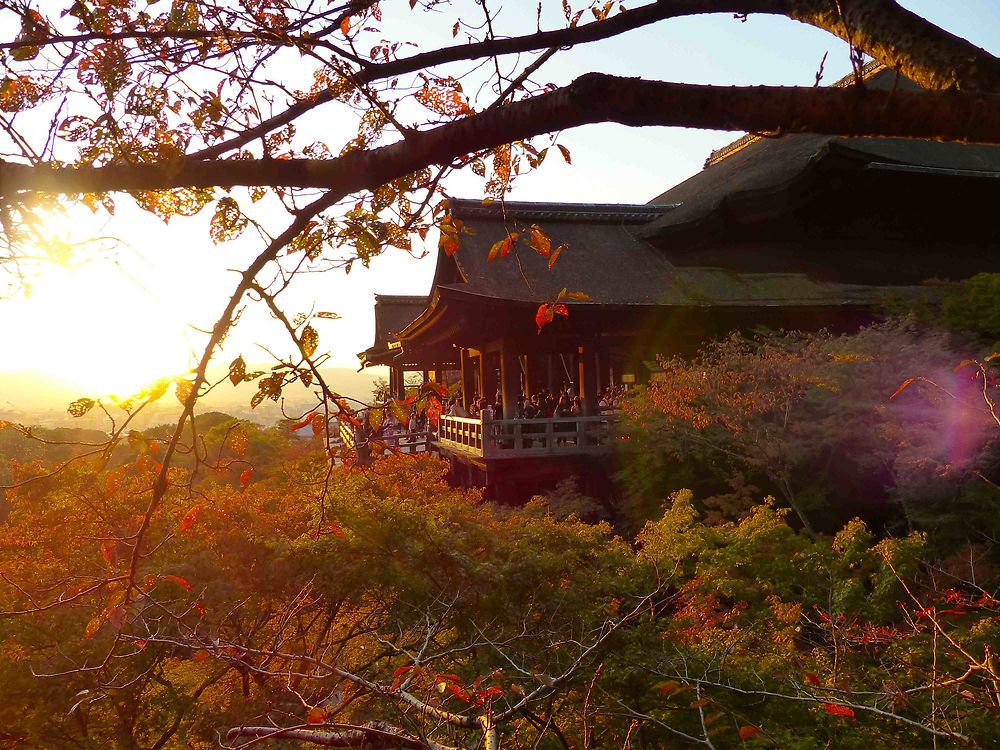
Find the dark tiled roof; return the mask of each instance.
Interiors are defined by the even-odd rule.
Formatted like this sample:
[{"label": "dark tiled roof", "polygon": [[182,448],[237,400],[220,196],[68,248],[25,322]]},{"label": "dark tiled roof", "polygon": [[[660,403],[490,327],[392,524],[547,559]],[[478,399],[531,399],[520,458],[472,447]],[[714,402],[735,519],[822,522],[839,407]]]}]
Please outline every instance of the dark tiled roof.
[{"label": "dark tiled roof", "polygon": [[[1000,147],[899,138],[849,138],[818,134],[794,134],[775,138],[752,135],[746,136],[713,153],[702,171],[654,198],[652,204],[680,204],[678,208],[649,223],[640,233],[649,238],[664,235],[677,228],[706,221],[727,202],[783,189],[830,155],[851,159],[859,166],[883,163],[935,168],[957,174],[964,171],[966,177],[978,174],[985,177],[1000,171]],[[870,67],[865,85],[873,88],[911,90],[918,88],[914,83],[900,77],[892,70],[876,65]],[[849,84],[854,79],[850,77],[834,85]]]},{"label": "dark tiled roof", "polygon": [[393,356],[399,352],[389,349],[389,344],[397,341],[396,334],[417,318],[426,306],[428,301],[428,296],[396,295],[385,295],[375,294],[375,339],[372,347],[358,354],[363,366],[368,363],[377,364],[385,364],[382,360],[389,356]]},{"label": "dark tiled roof", "polygon": [[[508,231],[523,231],[526,225],[508,211],[505,220],[497,215],[479,217],[465,209],[476,202],[451,199],[452,212],[474,231],[460,236],[460,250],[450,259],[440,257],[434,288],[449,289],[493,299],[539,303],[555,300],[561,289],[586,292],[593,300],[588,304],[658,306],[813,306],[873,303],[884,295],[882,288],[815,281],[800,273],[739,273],[719,268],[674,266],[664,252],[635,235],[636,224],[618,220],[638,207],[620,206],[606,212],[611,218],[599,222],[591,218],[569,221],[561,217],[535,222],[551,237],[553,247],[564,243],[566,247],[550,270],[546,259],[522,242],[517,242],[508,256],[487,261],[491,245],[505,237]],[[586,211],[588,206],[563,206],[563,217]],[[453,263],[459,273],[455,274],[446,267]],[[459,283],[447,283],[457,276]]]},{"label": "dark tiled roof", "polygon": [[561,222],[634,224],[652,221],[674,206],[651,204],[596,204],[510,201],[504,200],[493,201],[484,205],[484,201],[469,199],[449,198],[449,203],[454,211],[464,217],[490,220],[555,221]]}]

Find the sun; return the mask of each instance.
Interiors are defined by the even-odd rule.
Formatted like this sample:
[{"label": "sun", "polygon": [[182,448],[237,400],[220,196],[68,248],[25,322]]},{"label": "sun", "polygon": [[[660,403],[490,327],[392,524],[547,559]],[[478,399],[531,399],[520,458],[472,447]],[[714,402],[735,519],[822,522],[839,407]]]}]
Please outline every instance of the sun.
[{"label": "sun", "polygon": [[72,269],[56,266],[46,267],[32,285],[34,292],[25,298],[4,301],[3,366],[12,369],[39,370],[80,389],[80,396],[114,395],[126,398],[160,378],[188,372],[199,334],[186,324],[176,306],[145,289],[110,263],[98,262]]}]

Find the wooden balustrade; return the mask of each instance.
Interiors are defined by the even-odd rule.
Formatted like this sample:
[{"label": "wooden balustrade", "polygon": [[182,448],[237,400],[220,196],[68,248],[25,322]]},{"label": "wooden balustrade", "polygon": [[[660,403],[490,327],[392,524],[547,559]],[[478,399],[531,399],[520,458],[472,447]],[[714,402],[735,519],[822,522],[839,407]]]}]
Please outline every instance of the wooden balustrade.
[{"label": "wooden balustrade", "polygon": [[604,416],[500,420],[482,422],[477,419],[442,416],[439,421],[437,442],[444,447],[478,455],[487,458],[506,458],[603,452],[609,448],[613,439],[612,426],[616,420],[614,416]]}]

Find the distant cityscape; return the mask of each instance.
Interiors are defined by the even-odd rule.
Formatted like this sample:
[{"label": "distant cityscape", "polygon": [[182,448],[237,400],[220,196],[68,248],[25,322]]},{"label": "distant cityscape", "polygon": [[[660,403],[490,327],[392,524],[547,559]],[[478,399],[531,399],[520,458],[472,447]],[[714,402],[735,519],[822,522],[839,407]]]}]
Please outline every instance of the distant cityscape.
[{"label": "distant cityscape", "polygon": [[[96,409],[82,417],[74,418],[67,411],[68,405],[79,397],[97,398],[100,394],[86,393],[49,374],[36,371],[0,372],[0,419],[41,427],[73,427],[104,430],[108,425],[108,416]],[[265,426],[273,424],[286,417],[294,418],[311,408],[315,401],[306,388],[297,384],[288,387],[282,401],[276,402],[266,399],[255,409],[251,409],[250,401],[256,390],[255,383],[245,383],[236,388],[225,382],[200,400],[200,411],[223,411],[235,417],[255,422]],[[367,402],[371,400],[372,390],[380,374],[370,369],[360,373],[347,368],[324,368],[322,372],[329,385],[343,396]],[[136,416],[132,424],[138,430],[172,421],[179,416],[181,407],[171,390]],[[125,414],[119,410],[110,409],[112,417],[119,418]]]}]

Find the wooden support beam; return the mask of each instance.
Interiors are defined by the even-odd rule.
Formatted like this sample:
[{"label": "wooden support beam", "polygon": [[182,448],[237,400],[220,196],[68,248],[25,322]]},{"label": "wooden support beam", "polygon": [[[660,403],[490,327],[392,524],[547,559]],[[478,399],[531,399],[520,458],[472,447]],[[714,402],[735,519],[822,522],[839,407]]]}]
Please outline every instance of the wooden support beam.
[{"label": "wooden support beam", "polygon": [[526,354],[522,356],[524,379],[524,395],[527,400],[536,390],[535,380],[537,380],[537,365],[538,355],[530,355]]},{"label": "wooden support beam", "polygon": [[403,369],[399,367],[393,367],[391,371],[394,376],[394,382],[393,395],[398,400],[402,400],[406,398],[405,387],[405,373]]},{"label": "wooden support beam", "polygon": [[512,341],[504,340],[501,350],[500,362],[501,378],[501,394],[504,419],[515,419],[516,406],[520,393],[520,366],[517,352]]},{"label": "wooden support beam", "polygon": [[462,404],[467,410],[470,406],[476,389],[475,382],[475,374],[474,365],[468,349],[462,349],[460,362],[461,372],[462,396]]},{"label": "wooden support beam", "polygon": [[598,414],[598,399],[597,384],[598,386],[596,352],[592,344],[587,344],[577,347],[578,373],[577,391],[581,401],[581,408],[583,416],[594,416]]}]

